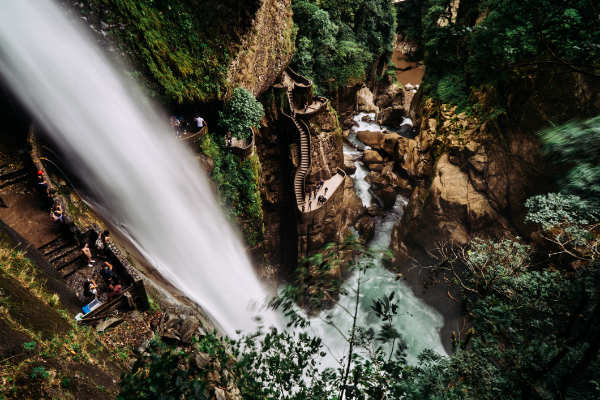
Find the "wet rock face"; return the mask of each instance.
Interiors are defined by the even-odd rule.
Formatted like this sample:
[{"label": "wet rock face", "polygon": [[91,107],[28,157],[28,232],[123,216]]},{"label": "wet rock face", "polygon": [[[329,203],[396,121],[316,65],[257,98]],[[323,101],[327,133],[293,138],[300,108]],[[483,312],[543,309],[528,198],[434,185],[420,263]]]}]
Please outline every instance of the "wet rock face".
[{"label": "wet rock face", "polygon": [[368,87],[365,86],[359,90],[356,94],[356,109],[360,112],[374,113],[378,113],[379,109],[374,102],[374,98],[373,94]]}]

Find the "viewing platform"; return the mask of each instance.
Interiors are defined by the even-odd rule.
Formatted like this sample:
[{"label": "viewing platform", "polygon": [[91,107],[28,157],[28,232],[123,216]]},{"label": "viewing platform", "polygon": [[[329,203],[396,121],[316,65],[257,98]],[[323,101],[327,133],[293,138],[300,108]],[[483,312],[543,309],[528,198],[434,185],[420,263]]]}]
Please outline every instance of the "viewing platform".
[{"label": "viewing platform", "polygon": [[239,139],[234,137],[229,133],[225,140],[227,148],[233,153],[245,159],[251,156],[254,152],[255,137],[256,133],[255,128],[251,128],[252,134],[250,138],[246,139]]},{"label": "viewing platform", "polygon": [[[317,210],[326,205],[329,200],[343,184],[346,174],[342,169],[338,169],[337,173],[323,183],[323,186],[314,192],[305,193],[302,206],[299,205],[298,210],[303,213],[309,213]],[[319,202],[318,200],[321,195],[326,199],[325,202]]]},{"label": "viewing platform", "polygon": [[312,96],[312,82],[288,68],[282,74],[282,86],[287,89],[287,92],[290,109],[294,115],[303,116],[307,116],[315,114],[322,110],[327,105],[329,100],[321,96]]},{"label": "viewing platform", "polygon": [[199,130],[195,132],[189,132],[185,131],[180,135],[177,137],[179,141],[190,144],[197,143],[208,131],[208,126],[206,125]]}]

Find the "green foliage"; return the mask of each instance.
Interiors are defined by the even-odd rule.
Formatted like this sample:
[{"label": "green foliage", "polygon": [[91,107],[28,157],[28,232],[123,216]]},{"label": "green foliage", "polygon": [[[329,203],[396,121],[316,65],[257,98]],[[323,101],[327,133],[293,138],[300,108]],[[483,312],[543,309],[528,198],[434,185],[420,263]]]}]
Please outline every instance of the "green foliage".
[{"label": "green foliage", "polygon": [[37,344],[35,341],[31,341],[23,344],[23,348],[27,351],[32,351],[36,349]]},{"label": "green foliage", "polygon": [[170,1],[166,0],[92,0],[97,14],[103,15],[103,21],[113,25],[112,32],[122,40],[125,52],[135,61],[147,84],[154,94],[165,97],[167,101],[188,102],[209,100],[222,97],[225,93],[227,71],[231,54],[238,49],[241,34],[250,21],[247,14],[257,7],[255,0],[237,1],[227,0],[220,2],[219,7],[207,1],[183,0]]},{"label": "green foliage", "polygon": [[71,386],[71,379],[68,377],[63,377],[61,380],[60,384],[62,388],[67,389]]},{"label": "green foliage", "polygon": [[120,393],[117,399],[156,399],[173,400],[185,398],[208,399],[206,391],[206,380],[207,370],[199,367],[196,363],[192,361],[190,355],[170,347],[161,342],[153,341],[149,347],[149,354],[138,358],[131,371],[122,376]]},{"label": "green foliage", "polygon": [[37,367],[33,367],[30,374],[30,378],[33,379],[47,379],[49,376],[49,374],[45,367],[41,366],[35,366]]},{"label": "green foliage", "polygon": [[[423,43],[425,54],[427,88],[430,96],[439,96],[439,84],[447,84],[446,76],[457,76],[467,91],[490,83],[500,91],[496,101],[500,107],[504,106],[507,86],[512,78],[532,69],[556,68],[593,73],[600,68],[600,33],[597,28],[597,14],[588,0],[563,1],[545,0],[484,0],[461,3],[456,21],[452,22],[450,0],[428,0],[423,19]],[[465,97],[461,90],[449,93],[455,95],[454,105],[463,105]]]},{"label": "green foliage", "polygon": [[582,122],[570,122],[558,127],[552,128],[541,132],[540,136],[544,144],[543,150],[548,159],[562,168],[568,171],[559,181],[562,191],[577,195],[600,208],[600,116]]},{"label": "green foliage", "polygon": [[259,243],[263,238],[264,230],[262,204],[259,185],[260,169],[260,163],[257,155],[252,156],[243,162],[239,157],[220,147],[218,143],[223,143],[223,138],[208,134],[201,139],[200,147],[202,152],[213,160],[214,166],[211,176],[217,186],[221,203],[228,211],[230,216],[239,223],[249,244],[253,246]]},{"label": "green foliage", "polygon": [[393,47],[393,38],[395,26],[395,19],[390,0],[324,1],[294,0],[292,4],[295,24],[299,27],[296,43],[297,50],[292,63],[297,72],[312,78],[318,90],[331,90],[353,83],[364,80],[372,63],[381,56],[391,54]]},{"label": "green foliage", "polygon": [[422,42],[423,31],[422,26],[422,11],[424,6],[425,0],[404,0],[406,1],[399,2],[395,4],[396,10],[396,17],[397,25],[396,32],[404,39],[420,45]]},{"label": "green foliage", "polygon": [[464,81],[461,76],[453,74],[451,75],[447,75],[442,78],[437,85],[435,94],[443,103],[456,105],[459,109],[463,110],[469,108],[469,94]]},{"label": "green foliage", "polygon": [[600,220],[600,210],[593,206],[590,202],[583,200],[579,196],[556,193],[550,193],[548,194],[535,196],[527,200],[525,206],[529,211],[524,222],[527,222],[541,225],[544,230],[548,230],[555,227],[566,225],[574,225],[585,226]]},{"label": "green foliage", "polygon": [[242,88],[236,88],[233,93],[232,97],[225,104],[224,110],[219,113],[219,124],[222,129],[231,133],[233,137],[240,139],[250,139],[252,135],[251,127],[258,128],[264,115],[264,110],[262,104],[256,100],[250,92]]}]

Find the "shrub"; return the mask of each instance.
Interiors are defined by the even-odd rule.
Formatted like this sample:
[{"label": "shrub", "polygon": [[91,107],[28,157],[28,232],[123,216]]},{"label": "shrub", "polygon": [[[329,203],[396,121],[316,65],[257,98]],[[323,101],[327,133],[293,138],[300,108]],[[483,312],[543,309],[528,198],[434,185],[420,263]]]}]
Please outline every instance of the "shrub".
[{"label": "shrub", "polygon": [[242,88],[236,88],[230,100],[226,103],[223,111],[219,113],[220,120],[219,124],[225,130],[229,132],[235,137],[239,139],[247,139],[252,136],[251,127],[258,127],[264,115],[264,110],[262,104],[258,102],[250,92]]}]

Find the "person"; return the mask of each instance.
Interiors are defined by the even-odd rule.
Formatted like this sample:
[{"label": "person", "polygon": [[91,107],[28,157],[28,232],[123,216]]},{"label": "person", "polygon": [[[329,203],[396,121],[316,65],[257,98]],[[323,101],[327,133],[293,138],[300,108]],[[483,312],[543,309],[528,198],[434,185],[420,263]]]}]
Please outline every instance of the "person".
[{"label": "person", "polygon": [[311,201],[309,201],[308,204],[308,210],[310,213],[311,209]]},{"label": "person", "polygon": [[305,211],[305,205],[303,204],[301,208],[303,214]]},{"label": "person", "polygon": [[38,170],[37,175],[38,180],[37,185],[45,192],[49,191],[48,190],[48,186],[47,182],[45,178],[42,170]]},{"label": "person", "polygon": [[95,261],[93,258],[93,257],[87,241],[82,249],[82,253],[87,257],[88,262],[87,266],[90,267],[92,267],[95,262]]},{"label": "person", "polygon": [[173,117],[174,119],[173,123],[177,137],[181,136],[182,132],[182,128],[181,124],[182,118],[180,117]]},{"label": "person", "polygon": [[320,204],[324,204],[326,201],[327,200],[325,196],[321,195],[320,197],[319,195],[318,201]]},{"label": "person", "polygon": [[52,221],[57,222],[63,223],[63,213],[61,205],[57,203],[53,207],[50,213],[50,218],[51,216]]},{"label": "person", "polygon": [[198,116],[193,119],[196,121],[197,126],[199,130],[203,128],[205,125],[205,120],[200,116]]},{"label": "person", "polygon": [[108,286],[108,297],[107,295],[108,300],[109,300],[120,295],[123,291],[122,285],[117,282],[111,282]]},{"label": "person", "polygon": [[110,238],[110,233],[107,229],[98,235],[98,237],[95,242],[95,246],[97,250],[101,252],[104,251]]},{"label": "person", "polygon": [[328,190],[328,187],[325,187],[324,191],[324,195],[326,195]]},{"label": "person", "polygon": [[115,278],[113,270],[113,266],[107,261],[105,261],[102,266],[100,273],[106,282],[109,282]]},{"label": "person", "polygon": [[84,289],[83,293],[86,298],[93,297],[97,297],[97,293],[98,293],[97,289],[97,285],[93,279],[89,279],[84,282]]}]

